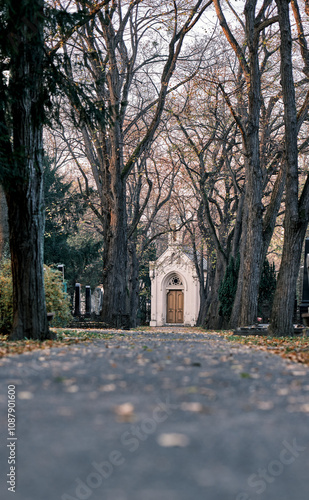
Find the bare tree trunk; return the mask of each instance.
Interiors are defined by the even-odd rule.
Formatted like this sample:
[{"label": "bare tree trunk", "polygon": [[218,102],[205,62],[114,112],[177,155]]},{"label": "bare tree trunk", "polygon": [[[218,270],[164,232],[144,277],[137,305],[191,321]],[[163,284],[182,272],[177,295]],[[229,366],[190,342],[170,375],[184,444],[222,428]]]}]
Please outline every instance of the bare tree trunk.
[{"label": "bare tree trunk", "polygon": [[211,289],[209,293],[209,301],[207,301],[205,320],[203,321],[205,327],[211,329],[218,329],[222,328],[223,321],[223,317],[219,314],[220,306],[219,293],[219,289],[224,277],[226,268],[226,259],[223,258],[222,254],[218,252],[217,256],[215,273],[213,281],[211,285]]},{"label": "bare tree trunk", "polygon": [[[246,325],[251,324],[255,321],[257,314],[258,296],[259,286],[263,260],[262,213],[261,197],[256,194],[261,182],[257,181],[257,176],[253,174],[251,180],[248,184],[248,189],[251,190],[250,185],[254,185],[251,199],[246,198],[249,204],[247,220],[244,224],[244,228],[247,232],[242,234],[241,253],[240,251],[241,258],[237,290],[234,304],[230,323],[232,327],[239,325]],[[256,195],[254,196],[255,189]]]},{"label": "bare tree trunk", "polygon": [[204,324],[204,319],[206,315],[207,311],[207,296],[204,289],[202,291],[200,286],[200,305],[198,317],[196,322],[196,326],[203,326]]},{"label": "bare tree trunk", "polygon": [[293,317],[296,288],[302,250],[302,245],[306,231],[307,224],[292,228],[287,222],[285,225],[285,234],[283,252],[272,309],[270,324],[269,329],[269,333],[274,336],[285,336],[292,335],[294,330],[293,323]]},{"label": "bare tree trunk", "polygon": [[297,141],[298,129],[292,59],[292,40],[289,13],[289,2],[285,0],[276,0],[279,16],[279,22],[281,38],[280,52],[281,56],[281,81],[283,93],[284,107],[285,139],[285,157],[287,177],[286,184],[286,195],[283,252],[274,299],[269,330],[273,336],[293,335],[293,312],[297,278],[300,262],[303,242],[308,222],[308,177],[300,199],[298,199],[298,154]]},{"label": "bare tree trunk", "polygon": [[249,69],[248,94],[249,105],[248,118],[244,140],[247,157],[245,213],[247,218],[244,225],[246,233],[242,233],[242,242],[240,271],[236,298],[231,317],[231,326],[252,324],[256,318],[260,277],[263,263],[263,234],[262,177],[260,162],[259,139],[259,124],[261,101],[261,89],[258,47],[259,47],[259,37],[255,25],[255,16],[256,0],[247,0],[245,9],[247,38],[249,53]]},{"label": "bare tree trunk", "polygon": [[102,310],[102,320],[114,327],[129,327],[129,322],[127,276],[128,268],[127,270],[128,254],[127,248],[126,205],[124,187],[123,183],[117,182],[116,186],[112,189],[113,195],[110,200],[109,211],[105,223],[103,262],[103,282],[104,294]]}]

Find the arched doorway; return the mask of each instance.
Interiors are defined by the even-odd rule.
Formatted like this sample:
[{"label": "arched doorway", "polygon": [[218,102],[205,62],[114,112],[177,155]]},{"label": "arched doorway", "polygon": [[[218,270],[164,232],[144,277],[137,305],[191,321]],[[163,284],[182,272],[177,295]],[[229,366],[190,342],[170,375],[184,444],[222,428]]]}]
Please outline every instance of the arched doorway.
[{"label": "arched doorway", "polygon": [[167,323],[175,324],[175,323],[179,324],[183,323],[183,307],[184,303],[183,296],[183,290],[170,290],[167,294]]},{"label": "arched doorway", "polygon": [[166,324],[182,324],[184,321],[184,301],[183,282],[181,278],[178,274],[174,273],[168,278],[166,289]]}]

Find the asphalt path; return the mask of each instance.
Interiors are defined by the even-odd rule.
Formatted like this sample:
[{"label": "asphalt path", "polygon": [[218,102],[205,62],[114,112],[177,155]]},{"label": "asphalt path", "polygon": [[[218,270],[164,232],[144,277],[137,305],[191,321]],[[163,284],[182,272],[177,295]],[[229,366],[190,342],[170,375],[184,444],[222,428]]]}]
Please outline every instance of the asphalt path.
[{"label": "asphalt path", "polygon": [[[0,496],[2,500],[193,500],[308,500],[309,482],[309,369],[272,354],[229,342],[219,335],[179,328],[158,330],[153,332],[114,332],[106,339],[12,356],[0,360],[1,448],[0,469],[1,473]],[[15,408],[16,421],[10,414],[12,436],[8,436],[8,386],[11,396],[9,408]]]}]

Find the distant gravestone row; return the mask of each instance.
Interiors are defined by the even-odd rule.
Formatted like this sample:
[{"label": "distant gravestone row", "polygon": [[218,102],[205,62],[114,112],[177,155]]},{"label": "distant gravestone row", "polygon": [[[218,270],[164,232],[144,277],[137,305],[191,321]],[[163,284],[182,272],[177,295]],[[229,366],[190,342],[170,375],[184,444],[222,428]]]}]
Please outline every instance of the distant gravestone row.
[{"label": "distant gravestone row", "polygon": [[306,238],[305,242],[304,263],[303,277],[302,290],[302,300],[300,304],[300,315],[303,322],[307,327],[309,324],[309,274],[308,270],[309,266],[309,238]]},{"label": "distant gravestone row", "polygon": [[100,315],[102,309],[103,297],[103,292],[101,288],[97,287],[93,295],[91,293],[91,286],[85,286],[85,292],[86,293],[82,294],[81,286],[80,282],[75,284],[75,289],[74,310],[73,315],[77,317],[83,315],[90,317],[92,313]]}]

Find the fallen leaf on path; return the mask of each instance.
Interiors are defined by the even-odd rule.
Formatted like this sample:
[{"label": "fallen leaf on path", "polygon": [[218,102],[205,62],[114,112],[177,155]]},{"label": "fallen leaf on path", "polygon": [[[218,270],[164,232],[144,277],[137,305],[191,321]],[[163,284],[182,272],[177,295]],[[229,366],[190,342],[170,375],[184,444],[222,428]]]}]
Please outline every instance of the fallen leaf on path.
[{"label": "fallen leaf on path", "polygon": [[114,411],[118,417],[118,421],[125,422],[134,420],[134,407],[132,403],[127,402],[120,405],[118,405],[114,407]]},{"label": "fallen leaf on path", "polygon": [[22,391],[18,393],[17,394],[19,399],[28,400],[33,398],[33,393],[32,393],[28,391]]},{"label": "fallen leaf on path", "polygon": [[201,403],[197,402],[183,402],[181,405],[181,409],[185,411],[196,412],[201,412],[203,411],[203,407]]},{"label": "fallen leaf on path", "polygon": [[271,401],[261,401],[257,403],[257,408],[261,410],[269,410],[273,409],[274,405],[275,404]]},{"label": "fallen leaf on path", "polygon": [[157,439],[158,444],[163,447],[185,447],[189,445],[190,441],[188,437],[186,435],[178,433],[163,433],[165,434],[160,434]]},{"label": "fallen leaf on path", "polygon": [[226,362],[230,360],[230,356],[224,355],[220,357],[220,362]]},{"label": "fallen leaf on path", "polygon": [[105,384],[107,385],[103,385],[99,387],[99,390],[103,392],[111,392],[115,390],[116,389],[116,385],[114,384]]},{"label": "fallen leaf on path", "polygon": [[75,393],[79,391],[79,387],[76,385],[71,385],[67,386],[65,390],[67,391],[65,392],[71,393]]},{"label": "fallen leaf on path", "polygon": [[284,396],[288,394],[290,393],[288,392],[290,392],[288,388],[279,388],[277,391],[277,395]]}]

